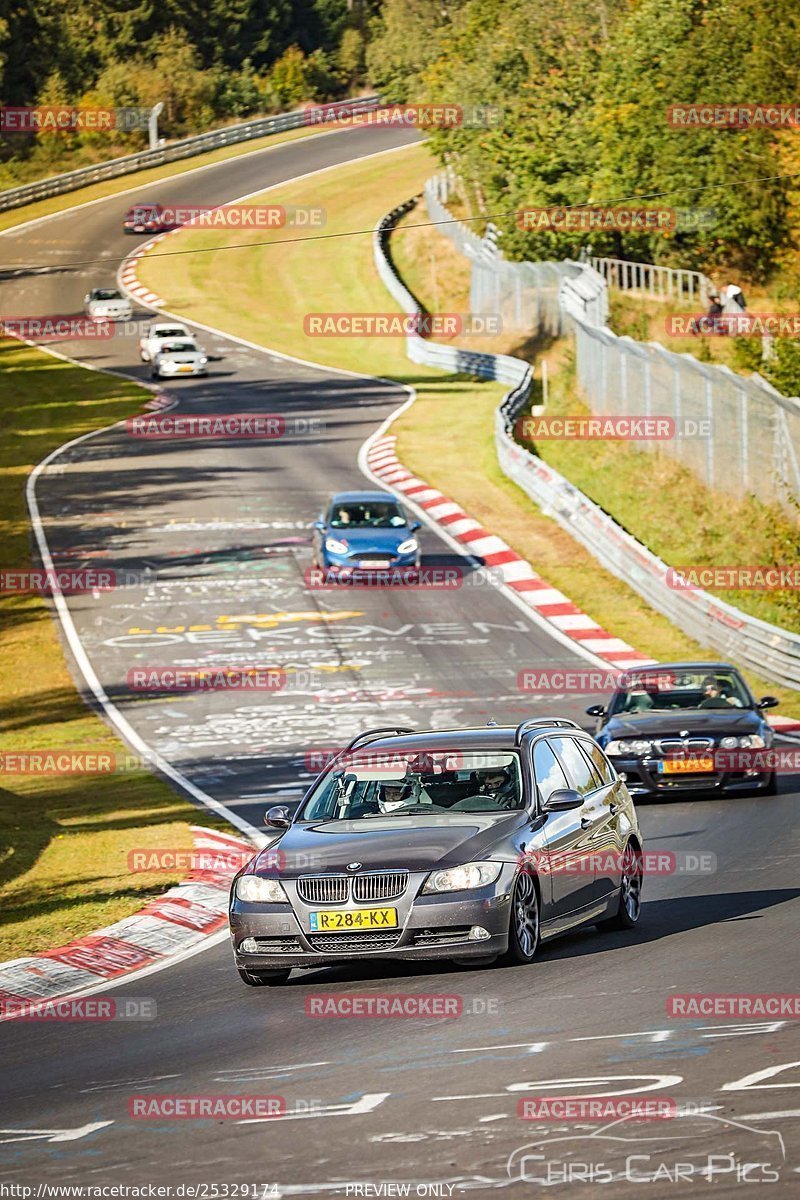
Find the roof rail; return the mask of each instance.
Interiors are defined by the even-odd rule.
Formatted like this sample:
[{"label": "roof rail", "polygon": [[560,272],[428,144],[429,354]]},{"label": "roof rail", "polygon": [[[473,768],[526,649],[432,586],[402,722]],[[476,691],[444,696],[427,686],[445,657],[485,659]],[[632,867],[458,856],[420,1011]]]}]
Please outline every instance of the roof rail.
[{"label": "roof rail", "polygon": [[536,718],[528,718],[517,726],[515,737],[515,745],[520,745],[523,737],[528,731],[537,727],[553,727],[574,728],[582,731],[582,727],[576,722],[570,719],[564,718],[556,718],[538,717]]},{"label": "roof rail", "polygon": [[413,734],[418,731],[409,728],[381,727],[365,731],[354,738],[344,749],[343,754],[353,750],[376,737],[387,735],[391,736],[399,734]]}]

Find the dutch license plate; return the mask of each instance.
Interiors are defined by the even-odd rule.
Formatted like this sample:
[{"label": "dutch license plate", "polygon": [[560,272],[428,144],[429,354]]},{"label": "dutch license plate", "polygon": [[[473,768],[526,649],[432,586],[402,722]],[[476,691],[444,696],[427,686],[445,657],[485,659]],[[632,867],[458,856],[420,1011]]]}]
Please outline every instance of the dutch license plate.
[{"label": "dutch license plate", "polygon": [[715,768],[713,757],[703,757],[671,759],[660,760],[658,766],[659,773],[672,774],[714,772]]},{"label": "dutch license plate", "polygon": [[341,931],[353,929],[368,929],[396,927],[398,923],[396,908],[376,908],[354,911],[316,911],[309,914],[310,932]]},{"label": "dutch license plate", "polygon": [[179,373],[193,373],[193,366],[180,366],[178,369]]}]

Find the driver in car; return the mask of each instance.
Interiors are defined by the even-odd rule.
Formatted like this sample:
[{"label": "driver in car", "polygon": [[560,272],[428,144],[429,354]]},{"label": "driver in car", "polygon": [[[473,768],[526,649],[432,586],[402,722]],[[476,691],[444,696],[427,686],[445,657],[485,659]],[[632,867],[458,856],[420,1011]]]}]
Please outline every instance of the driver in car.
[{"label": "driver in car", "polygon": [[384,783],[381,787],[378,802],[380,812],[391,812],[409,802],[411,798],[411,788],[409,783],[405,781],[395,780]]},{"label": "driver in car", "polygon": [[510,771],[501,767],[487,770],[475,794],[492,800],[500,807],[514,807],[517,801],[516,789]]},{"label": "driver in car", "polygon": [[725,708],[731,705],[738,706],[734,698],[726,697],[723,692],[718,680],[714,677],[709,675],[704,678],[703,683],[703,698],[698,707],[701,708]]},{"label": "driver in car", "polygon": [[388,781],[382,785],[378,803],[381,812],[390,812],[404,806],[433,804],[432,798],[425,787],[420,785],[418,779],[412,781],[404,780]]},{"label": "driver in car", "polygon": [[[458,809],[474,809],[476,800],[488,800],[502,809],[512,809],[517,807],[517,790],[510,771],[503,767],[491,767],[485,772],[474,792],[453,806]],[[476,780],[479,773],[475,772]]]}]

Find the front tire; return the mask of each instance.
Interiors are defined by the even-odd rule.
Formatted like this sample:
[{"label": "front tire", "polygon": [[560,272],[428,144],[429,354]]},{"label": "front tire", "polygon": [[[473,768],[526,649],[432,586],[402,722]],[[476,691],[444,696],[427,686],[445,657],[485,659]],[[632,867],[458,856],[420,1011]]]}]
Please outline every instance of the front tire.
[{"label": "front tire", "polygon": [[618,910],[613,916],[597,922],[597,927],[603,931],[630,930],[638,924],[641,911],[642,869],[641,854],[636,846],[629,844],[623,854]]},{"label": "front tire", "polygon": [[252,987],[271,986],[281,986],[287,982],[290,974],[290,970],[279,970],[260,972],[250,972],[243,968],[237,968],[240,977],[245,984]]},{"label": "front tire", "polygon": [[540,938],[540,919],[539,898],[533,873],[522,870],[517,877],[512,891],[509,921],[508,949],[502,960],[505,965],[526,965],[532,962],[538,949]]}]

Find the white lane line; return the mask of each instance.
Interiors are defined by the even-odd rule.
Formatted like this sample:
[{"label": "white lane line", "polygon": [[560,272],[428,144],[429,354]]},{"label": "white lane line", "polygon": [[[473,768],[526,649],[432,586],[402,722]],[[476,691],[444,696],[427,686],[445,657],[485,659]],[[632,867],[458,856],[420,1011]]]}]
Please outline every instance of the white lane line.
[{"label": "white lane line", "polygon": [[526,1048],[528,1053],[541,1053],[552,1043],[548,1042],[525,1042],[523,1043],[516,1043],[469,1047],[452,1050],[451,1053],[472,1053],[481,1051],[485,1052],[503,1049],[520,1048]]},{"label": "white lane line", "polygon": [[15,1142],[37,1140],[45,1140],[52,1143],[58,1143],[78,1140],[97,1130],[114,1124],[114,1120],[106,1120],[87,1124],[79,1127],[51,1130],[0,1129],[0,1134],[12,1134],[17,1136],[0,1138],[0,1144]]},{"label": "white lane line", "polygon": [[315,1119],[321,1117],[328,1117],[358,1115],[371,1112],[386,1100],[391,1094],[389,1091],[382,1093],[365,1093],[358,1101],[331,1104],[311,1107],[307,1110],[292,1111],[272,1117],[243,1119],[236,1122],[237,1125],[245,1125],[295,1119]]},{"label": "white lane line", "polygon": [[781,1110],[763,1113],[758,1113],[744,1114],[737,1119],[743,1121],[750,1121],[754,1122],[779,1119],[800,1117],[800,1109],[796,1110]]}]

